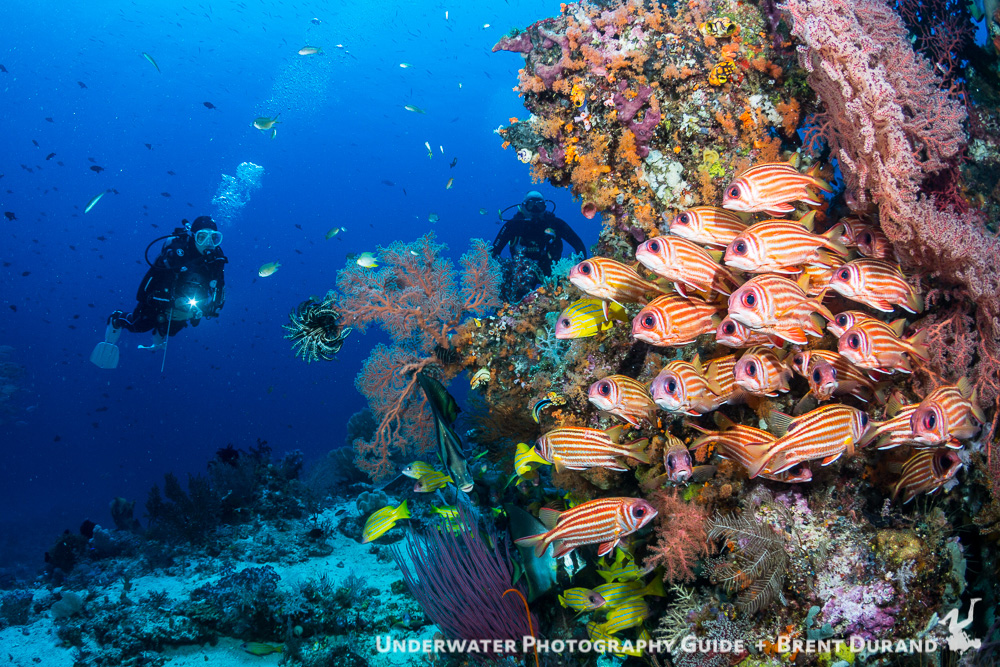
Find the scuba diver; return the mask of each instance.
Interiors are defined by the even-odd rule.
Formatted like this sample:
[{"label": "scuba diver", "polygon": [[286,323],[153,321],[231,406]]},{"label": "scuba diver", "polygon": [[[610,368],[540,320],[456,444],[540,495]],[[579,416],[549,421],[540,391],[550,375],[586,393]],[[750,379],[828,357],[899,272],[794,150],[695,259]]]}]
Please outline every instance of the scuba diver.
[{"label": "scuba diver", "polygon": [[581,253],[586,259],[587,253],[583,242],[567,223],[554,215],[555,203],[551,212],[547,208],[547,202],[538,191],[529,191],[522,202],[516,205],[519,211],[509,220],[504,220],[501,216],[515,204],[500,212],[501,220],[504,224],[497,236],[492,247],[493,257],[499,257],[503,249],[509,244],[512,257],[521,256],[530,260],[537,264],[542,276],[549,274],[553,265],[562,255],[564,239],[576,253]]},{"label": "scuba diver", "polygon": [[[129,315],[118,309],[108,317],[104,341],[96,345],[90,360],[100,368],[116,368],[120,352],[116,344],[123,328],[138,334],[153,330],[153,344],[139,345],[139,349],[157,350],[166,347],[168,336],[172,337],[189,324],[196,327],[203,318],[216,318],[225,301],[224,280],[224,266],[228,261],[220,247],[222,234],[209,216],[200,216],[190,223],[186,220],[172,234],[155,239],[146,247],[145,258],[149,267],[137,291],[137,306]],[[153,244],[161,240],[166,240],[159,254],[153,262],[149,262],[148,253]]]}]

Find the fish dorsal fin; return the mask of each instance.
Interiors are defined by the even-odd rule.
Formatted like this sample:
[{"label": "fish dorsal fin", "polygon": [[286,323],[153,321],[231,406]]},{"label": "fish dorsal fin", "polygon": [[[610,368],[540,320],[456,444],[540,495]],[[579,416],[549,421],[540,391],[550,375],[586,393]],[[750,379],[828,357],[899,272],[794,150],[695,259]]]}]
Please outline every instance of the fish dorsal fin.
[{"label": "fish dorsal fin", "polygon": [[704,434],[712,433],[712,431],[690,420],[685,419],[681,422],[685,427],[691,428]]},{"label": "fish dorsal fin", "polygon": [[959,392],[964,398],[968,399],[972,396],[973,392],[973,388],[968,378],[963,376],[957,381],[956,386]]},{"label": "fish dorsal fin", "polygon": [[800,218],[797,223],[801,224],[808,232],[813,232],[815,227],[815,211],[811,210]]},{"label": "fish dorsal fin", "polygon": [[777,410],[772,410],[770,414],[770,431],[779,438],[785,435],[788,431],[793,429],[795,420],[792,416]]},{"label": "fish dorsal fin", "polygon": [[790,156],[788,163],[794,168],[798,169],[800,162],[800,155],[797,151]]},{"label": "fish dorsal fin", "polygon": [[[801,288],[803,292],[807,292],[810,285],[810,277],[806,272],[802,272],[796,280],[797,285]],[[793,308],[799,304],[797,302]]]},{"label": "fish dorsal fin", "polygon": [[715,262],[721,264],[724,258],[725,252],[722,250],[705,250],[712,258]]},{"label": "fish dorsal fin", "polygon": [[905,318],[898,318],[887,325],[898,337],[902,337],[904,331],[907,323]]},{"label": "fish dorsal fin", "polygon": [[699,353],[695,353],[694,357],[689,361],[699,375],[703,375],[704,373],[701,362]]},{"label": "fish dorsal fin", "polygon": [[731,430],[736,427],[736,423],[725,415],[719,412],[715,412],[713,418],[717,426],[723,431]]},{"label": "fish dorsal fin", "polygon": [[604,431],[605,433],[613,443],[618,443],[623,429],[623,425],[617,425]]},{"label": "fish dorsal fin", "polygon": [[898,396],[894,394],[889,399],[886,405],[886,415],[890,417],[895,417],[902,409],[904,407],[901,403]]},{"label": "fish dorsal fin", "polygon": [[543,507],[539,509],[538,519],[545,527],[548,530],[555,528],[562,513],[560,511],[550,508]]}]

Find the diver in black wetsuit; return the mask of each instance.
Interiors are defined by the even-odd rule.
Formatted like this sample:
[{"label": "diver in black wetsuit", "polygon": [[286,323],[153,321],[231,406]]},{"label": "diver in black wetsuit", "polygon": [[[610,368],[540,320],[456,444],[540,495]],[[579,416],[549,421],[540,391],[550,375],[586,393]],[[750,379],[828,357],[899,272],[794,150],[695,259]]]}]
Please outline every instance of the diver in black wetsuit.
[{"label": "diver in black wetsuit", "polygon": [[139,348],[156,350],[164,346],[168,335],[173,336],[188,325],[197,326],[203,318],[216,318],[225,301],[224,266],[228,260],[219,246],[223,235],[209,216],[200,216],[191,224],[186,219],[170,236],[160,237],[167,240],[156,259],[152,262],[137,291],[137,307],[128,315],[119,309],[109,316],[104,342],[98,344],[90,360],[102,368],[115,368],[118,360],[118,351],[115,345],[123,328],[137,334],[152,330],[154,334],[153,344]]},{"label": "diver in black wetsuit", "polygon": [[567,223],[547,209],[547,202],[538,191],[529,191],[522,202],[518,205],[518,212],[510,219],[505,221],[493,244],[492,254],[498,258],[503,249],[509,244],[512,257],[523,257],[536,263],[541,276],[549,275],[553,264],[562,256],[564,239],[577,252],[586,257],[587,253],[583,242]]}]

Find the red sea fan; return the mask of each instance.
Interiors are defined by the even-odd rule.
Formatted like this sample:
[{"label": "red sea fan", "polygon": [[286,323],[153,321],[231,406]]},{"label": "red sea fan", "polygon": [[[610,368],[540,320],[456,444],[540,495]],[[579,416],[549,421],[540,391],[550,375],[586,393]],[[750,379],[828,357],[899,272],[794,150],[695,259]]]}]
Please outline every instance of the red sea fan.
[{"label": "red sea fan", "polygon": [[656,541],[650,548],[650,554],[645,561],[646,567],[664,567],[664,581],[669,582],[687,581],[694,578],[693,568],[699,558],[710,555],[706,522],[707,515],[704,509],[692,503],[685,502],[675,490],[660,490],[647,500],[659,511],[655,523]]}]

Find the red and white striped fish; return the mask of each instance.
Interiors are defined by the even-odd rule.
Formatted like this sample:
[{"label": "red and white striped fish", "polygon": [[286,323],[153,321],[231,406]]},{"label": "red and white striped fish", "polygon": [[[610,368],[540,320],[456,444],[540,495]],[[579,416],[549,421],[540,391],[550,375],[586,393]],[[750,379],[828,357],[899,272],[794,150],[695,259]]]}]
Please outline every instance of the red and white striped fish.
[{"label": "red and white striped fish", "polygon": [[919,450],[902,465],[902,476],[893,489],[893,500],[897,499],[901,492],[905,491],[904,504],[908,503],[917,495],[922,493],[933,494],[942,487],[957,474],[963,465],[957,453],[951,449]]},{"label": "red and white striped fish", "polygon": [[719,323],[724,307],[695,299],[689,299],[678,295],[668,294],[656,298],[641,310],[632,321],[632,334],[634,338],[656,346],[682,346],[693,342],[701,335],[713,332]]},{"label": "red and white striped fish", "polygon": [[740,270],[757,273],[769,272],[791,274],[801,273],[801,266],[806,264],[827,267],[837,266],[843,262],[848,252],[846,248],[836,240],[841,234],[841,228],[836,226],[824,235],[812,233],[815,212],[810,212],[799,221],[785,220],[766,220],[752,225],[734,239],[727,247],[724,260],[726,265]]},{"label": "red and white striped fish", "polygon": [[837,352],[826,350],[810,350],[795,353],[790,360],[790,367],[807,379],[810,387],[810,393],[820,401],[827,400],[836,394],[849,393],[866,402],[874,397],[884,402],[884,397],[869,376]]},{"label": "red and white striped fish", "polygon": [[817,296],[824,295],[828,287],[830,279],[833,275],[835,269],[820,266],[810,265],[802,267],[803,275],[799,280],[799,284],[809,296]]},{"label": "red and white striped fish", "polygon": [[878,320],[871,319],[859,321],[842,335],[838,342],[838,351],[851,362],[861,368],[889,374],[895,372],[910,373],[914,370],[913,360],[928,361],[929,353],[924,344],[925,330],[904,340],[893,327]]},{"label": "red and white striped fish", "polygon": [[631,377],[620,375],[612,375],[591,384],[588,391],[589,401],[598,409],[613,415],[637,427],[642,423],[655,425],[656,405],[644,385]]},{"label": "red and white striped fish", "polygon": [[780,347],[784,346],[784,340],[774,335],[756,332],[727,316],[720,323],[715,332],[717,343],[732,348],[745,348],[758,346],[765,347]]},{"label": "red and white striped fish", "polygon": [[903,445],[913,444],[913,436],[910,424],[912,415],[919,404],[902,405],[896,396],[891,396],[887,404],[886,409],[887,419],[876,425],[867,436],[866,441],[877,440],[876,449],[881,450],[891,449]]},{"label": "red and white striped fish", "polygon": [[553,557],[558,558],[583,545],[599,543],[598,555],[603,556],[609,553],[619,544],[620,540],[643,527],[657,515],[657,511],[646,501],[640,498],[612,497],[589,501],[563,512],[548,508],[541,508],[538,519],[549,529],[546,533],[516,539],[517,544],[529,547],[534,546],[536,556],[540,557],[550,545],[554,546]]},{"label": "red and white striped fish", "polygon": [[740,233],[748,227],[739,216],[725,209],[709,206],[701,206],[689,209],[680,213],[669,222],[669,233],[676,235],[699,244],[721,247],[725,247]]},{"label": "red and white striped fish", "polygon": [[838,220],[837,224],[843,227],[841,235],[837,240],[844,246],[848,248],[853,248],[857,247],[857,237],[859,232],[868,227],[870,223],[865,217],[858,215],[850,215],[842,217]]},{"label": "red and white striped fish", "polygon": [[656,405],[669,412],[677,412],[692,415],[700,415],[713,411],[721,405],[739,399],[738,392],[733,371],[736,362],[735,355],[730,355],[710,361],[704,370],[697,356],[691,362],[676,360],[668,363],[660,372],[650,385],[650,393]]},{"label": "red and white striped fish", "polygon": [[783,357],[766,348],[754,348],[744,353],[742,357],[736,362],[734,370],[735,383],[744,390],[756,396],[766,396],[773,397],[779,394],[788,392],[790,388],[788,382],[794,373],[783,363]]},{"label": "red and white striped fish", "polygon": [[663,292],[659,286],[643,278],[633,269],[615,260],[604,257],[593,257],[579,263],[572,268],[569,274],[569,279],[572,284],[589,296],[619,303],[646,303],[646,294]]},{"label": "red and white striped fish", "polygon": [[936,446],[947,442],[950,438],[967,439],[976,435],[986,420],[985,415],[978,404],[976,392],[966,378],[962,378],[957,384],[939,387],[924,398],[911,415],[910,426],[914,441],[923,446]]},{"label": "red and white striped fish", "polygon": [[573,426],[562,426],[547,432],[537,440],[536,451],[542,458],[552,463],[558,472],[565,470],[581,470],[598,467],[616,471],[628,470],[617,457],[629,457],[649,465],[650,459],[645,450],[648,443],[647,438],[619,445],[618,440],[621,430],[621,426],[606,430]]},{"label": "red and white striped fish", "polygon": [[771,215],[784,215],[795,210],[790,202],[801,201],[811,206],[820,206],[824,200],[816,191],[832,192],[830,185],[816,175],[819,173],[819,165],[814,165],[805,175],[789,162],[758,164],[746,170],[725,189],[723,200],[723,207],[730,210],[745,212],[766,212]]},{"label": "red and white striped fish", "polygon": [[829,286],[834,290],[845,297],[884,312],[892,312],[897,305],[911,313],[920,312],[923,308],[923,303],[921,298],[907,281],[898,267],[882,260],[862,258],[847,263],[837,268],[830,279]]},{"label": "red and white striped fish", "polygon": [[[827,323],[827,330],[837,337],[841,337],[843,333],[854,326],[862,320],[875,320],[877,319],[863,311],[852,310],[842,312],[836,315],[833,319]],[[898,320],[900,326],[905,326],[905,322]]]},{"label": "red and white striped fish", "polygon": [[[769,432],[749,426],[734,423],[720,413],[716,413],[715,420],[720,429],[719,431],[711,431],[691,422],[686,424],[705,434],[690,445],[689,449],[696,450],[710,446],[717,447],[720,457],[738,462],[748,469],[755,459],[764,454],[777,438]],[[775,474],[766,469],[760,472],[759,476],[770,480],[788,483],[808,482],[813,478],[809,466],[803,465],[800,469],[790,470]]]},{"label": "red and white striped fish", "polygon": [[647,268],[661,278],[674,282],[678,292],[685,297],[684,287],[705,292],[715,291],[727,295],[741,283],[707,251],[692,241],[676,236],[657,236],[640,244],[635,253],[636,259]]},{"label": "red and white striped fish", "polygon": [[823,466],[829,465],[845,454],[853,456],[857,443],[863,442],[871,424],[867,413],[852,407],[840,404],[828,404],[820,407],[790,421],[788,415],[772,412],[772,429],[785,432],[769,447],[765,453],[754,460],[748,471],[750,478],[755,478],[764,468],[776,473],[786,471],[803,462],[819,459]]},{"label": "red and white striped fish", "polygon": [[858,252],[865,257],[887,260],[894,258],[894,251],[892,245],[881,231],[871,226],[857,230],[856,239]]},{"label": "red and white striped fish", "polygon": [[729,298],[729,317],[760,333],[772,334],[795,344],[804,345],[807,341],[807,335],[821,337],[823,322],[820,315],[828,320],[834,319],[832,313],[816,299],[808,297],[796,282],[777,275],[766,274],[755,277],[740,287]]}]

